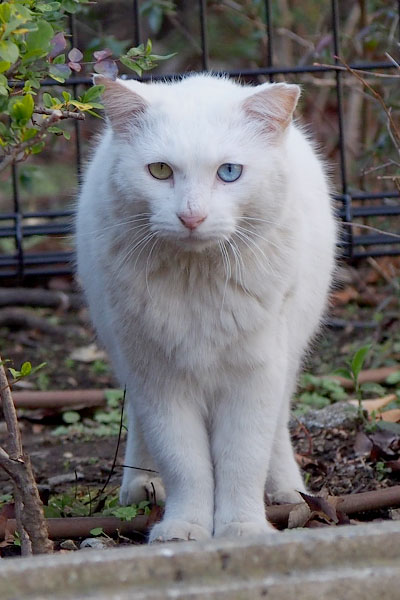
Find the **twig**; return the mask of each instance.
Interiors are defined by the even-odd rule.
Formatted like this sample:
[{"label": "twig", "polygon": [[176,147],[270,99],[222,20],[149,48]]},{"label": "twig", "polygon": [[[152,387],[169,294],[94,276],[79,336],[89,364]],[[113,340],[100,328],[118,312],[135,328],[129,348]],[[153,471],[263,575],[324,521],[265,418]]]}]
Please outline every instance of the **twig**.
[{"label": "twig", "polygon": [[[367,71],[360,69],[356,69],[349,67],[355,72],[365,75],[373,77],[384,78],[388,78],[393,79],[400,78],[400,75],[396,75],[384,73],[381,73],[373,71]],[[312,66],[325,67],[336,71],[346,71],[348,70],[345,66],[341,67],[340,65],[336,65],[324,63],[314,62]]]},{"label": "twig", "polygon": [[61,119],[65,119],[70,118],[80,120],[85,120],[85,116],[84,113],[81,113],[70,111],[58,109],[54,109],[42,107],[35,107],[33,112],[36,114],[53,115],[57,116],[57,118]]},{"label": "twig", "polygon": [[397,149],[400,150],[400,131],[397,126],[392,116],[391,111],[386,105],[382,97],[358,72],[351,68],[344,60],[339,57],[334,57],[341,61],[347,71],[356,77],[372,94],[378,101],[381,105],[387,117],[388,121],[390,125],[389,130],[393,135],[393,140]]},{"label": "twig", "polygon": [[342,225],[368,230],[383,234],[384,235],[396,238],[396,239],[400,239],[400,234],[398,234],[390,232],[385,231],[375,227],[357,223],[353,222],[342,221]]},{"label": "twig", "polygon": [[[23,454],[22,445],[15,408],[5,371],[0,356],[0,395],[2,402],[2,406],[9,436],[9,454],[0,446],[0,465],[13,481],[16,507],[17,526],[24,552],[43,553],[51,553],[53,548],[48,536],[42,505],[28,455]],[[29,536],[31,548],[26,540]]]},{"label": "twig", "polygon": [[55,115],[56,111],[53,111],[53,114],[47,119],[43,121],[35,137],[20,143],[13,147],[12,151],[8,154],[4,156],[0,163],[0,172],[4,170],[13,163],[17,161],[19,162],[25,159],[28,155],[24,152],[41,140],[46,135],[47,129],[60,120],[60,116]]},{"label": "twig", "polygon": [[112,465],[107,478],[101,489],[93,500],[93,501],[98,500],[98,502],[93,512],[97,512],[99,503],[104,492],[114,472],[118,456],[119,448],[121,440],[123,423],[124,410],[126,395],[126,387],[125,387],[122,400],[119,429],[118,438],[115,451]]}]

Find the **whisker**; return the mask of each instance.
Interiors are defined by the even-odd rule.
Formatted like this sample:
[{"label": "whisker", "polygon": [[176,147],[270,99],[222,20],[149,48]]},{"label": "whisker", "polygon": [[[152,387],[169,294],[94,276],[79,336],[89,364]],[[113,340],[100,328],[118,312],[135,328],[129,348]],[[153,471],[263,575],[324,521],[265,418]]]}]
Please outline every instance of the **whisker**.
[{"label": "whisker", "polygon": [[253,298],[253,297],[249,290],[244,282],[244,272],[245,270],[242,256],[241,255],[240,249],[234,240],[231,238],[230,240],[226,240],[233,253],[235,258],[235,263],[238,267],[239,278],[239,282],[241,287],[248,296]]},{"label": "whisker", "polygon": [[224,268],[226,276],[225,277],[225,283],[223,293],[221,306],[220,310],[221,314],[223,309],[224,304],[227,286],[228,285],[229,275],[230,264],[226,253],[226,249],[222,242],[220,240],[218,243],[220,249],[224,264]]},{"label": "whisker", "polygon": [[[242,231],[235,230],[235,233],[254,255],[259,265],[264,271],[264,272],[269,273],[278,278],[278,276],[272,267],[271,263],[263,251],[255,241],[255,240],[250,237]],[[255,248],[260,253],[266,262],[266,265],[261,262],[254,249]],[[248,242],[253,243],[254,248],[251,247]]]},{"label": "whisker", "polygon": [[261,239],[267,243],[273,246],[279,250],[281,250],[281,247],[271,240],[264,237],[253,230],[247,229],[237,225],[237,229],[255,236]]},{"label": "whisker", "polygon": [[147,291],[149,295],[151,301],[153,301],[153,298],[150,292],[148,278],[148,272],[150,264],[150,260],[153,250],[159,241],[160,241],[158,237],[156,237],[156,239],[153,244],[148,255],[146,263],[145,274],[145,279]]},{"label": "whisker", "polygon": [[117,266],[119,270],[120,270],[125,262],[132,256],[136,249],[140,247],[143,243],[148,241],[148,240],[152,239],[155,234],[151,233],[148,233],[137,242],[136,241],[137,238],[133,241],[133,245],[129,247],[126,253],[122,259],[119,262]]}]

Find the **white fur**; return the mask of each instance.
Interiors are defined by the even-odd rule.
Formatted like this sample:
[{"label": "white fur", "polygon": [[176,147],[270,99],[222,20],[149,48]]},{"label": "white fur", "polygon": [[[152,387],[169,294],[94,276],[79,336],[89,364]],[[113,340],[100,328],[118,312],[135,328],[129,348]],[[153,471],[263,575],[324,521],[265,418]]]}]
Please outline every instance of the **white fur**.
[{"label": "white fur", "polygon": [[[267,95],[272,86],[244,87],[225,79],[201,75],[172,83],[142,84],[134,82],[116,82],[105,97],[106,106],[124,96],[124,106],[129,105],[129,93],[147,107],[139,114],[127,115],[125,122],[108,112],[112,126],[108,126],[88,168],[80,197],[77,221],[78,271],[98,334],[108,351],[122,387],[126,385],[129,402],[126,465],[159,470],[167,495],[164,520],[153,527],[149,540],[202,539],[210,536],[243,535],[273,530],[264,517],[264,486],[276,501],[296,500],[296,490],[305,490],[292,450],[287,425],[290,401],[302,355],[322,316],[333,271],[335,232],[326,179],[321,162],[304,134],[293,123],[282,125],[279,135],[263,127],[262,118],[244,111],[244,102],[261,89]],[[158,499],[164,495],[162,482],[150,472],[125,469],[120,498],[125,505],[140,500],[154,486]],[[225,162],[244,164],[242,176],[234,183],[222,183],[215,174],[219,166]],[[162,160],[174,169],[174,179],[162,181],[152,178],[146,165]],[[176,216],[181,211],[206,214],[207,218],[192,234]],[[282,86],[273,92],[296,94],[295,86]]]}]

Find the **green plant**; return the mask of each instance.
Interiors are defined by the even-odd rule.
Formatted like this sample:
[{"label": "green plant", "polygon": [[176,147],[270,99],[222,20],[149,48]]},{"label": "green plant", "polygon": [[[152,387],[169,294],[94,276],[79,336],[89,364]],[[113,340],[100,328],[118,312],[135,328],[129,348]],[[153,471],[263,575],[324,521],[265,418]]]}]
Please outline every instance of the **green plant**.
[{"label": "green plant", "polygon": [[69,139],[69,133],[58,126],[63,119],[84,119],[84,112],[98,116],[94,110],[103,108],[100,100],[104,85],[95,85],[76,98],[64,89],[59,96],[41,92],[42,82],[47,76],[60,83],[64,83],[74,72],[80,72],[88,63],[91,70],[114,79],[118,73],[118,61],[140,76],[144,70],[152,69],[160,61],[171,57],[153,54],[151,41],[130,50],[115,60],[110,49],[98,50],[93,53],[93,60],[83,64],[83,53],[77,48],[71,48],[67,39],[66,28],[68,14],[76,12],[85,5],[90,4],[89,0],[11,0],[0,4],[0,110],[3,116],[0,122],[0,172],[12,164],[42,151],[48,134],[62,135]]},{"label": "green plant", "polygon": [[359,376],[368,353],[372,346],[368,344],[358,349],[351,359],[347,364],[347,367],[336,369],[334,374],[339,375],[349,380],[353,381],[356,396],[358,403],[358,410],[360,419],[365,422],[364,410],[362,405],[363,395],[362,385],[360,385]]},{"label": "green plant", "polygon": [[318,377],[309,373],[305,373],[300,376],[299,385],[300,392],[297,397],[296,407],[294,414],[298,416],[306,412],[311,408],[323,408],[329,404],[347,399],[347,393],[341,385],[336,381],[328,377]]}]

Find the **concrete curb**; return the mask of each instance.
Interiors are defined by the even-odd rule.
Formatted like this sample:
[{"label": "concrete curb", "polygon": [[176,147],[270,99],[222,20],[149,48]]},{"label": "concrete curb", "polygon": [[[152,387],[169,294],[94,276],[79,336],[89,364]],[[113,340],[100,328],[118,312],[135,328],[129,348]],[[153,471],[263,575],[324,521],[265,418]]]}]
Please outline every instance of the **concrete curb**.
[{"label": "concrete curb", "polygon": [[133,547],[100,551],[82,551],[67,555],[41,556],[25,559],[0,561],[0,600],[126,600],[130,599],[157,600],[164,598],[191,599],[203,598],[236,600],[262,598],[271,600],[393,600],[400,598],[400,522],[383,522],[357,526],[334,527],[311,530],[293,530],[252,539],[216,540],[204,543],[193,542]]}]

